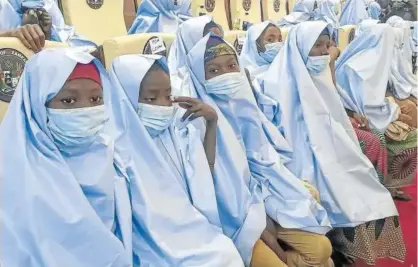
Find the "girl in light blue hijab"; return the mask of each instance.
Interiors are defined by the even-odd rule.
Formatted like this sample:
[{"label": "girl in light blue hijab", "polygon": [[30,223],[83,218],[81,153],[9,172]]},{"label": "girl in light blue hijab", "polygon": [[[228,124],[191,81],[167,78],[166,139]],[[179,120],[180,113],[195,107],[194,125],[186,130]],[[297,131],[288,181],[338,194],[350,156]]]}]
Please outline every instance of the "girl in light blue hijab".
[{"label": "girl in light blue hijab", "polygon": [[241,66],[249,71],[252,76],[257,76],[258,73],[263,73],[270,65],[280,50],[283,44],[282,34],[279,28],[270,21],[265,21],[261,23],[253,25],[248,29],[246,37],[240,56],[240,62]]},{"label": "girl in light blue hijab", "polygon": [[[109,83],[104,68],[90,55],[65,49],[44,51],[31,58],[27,63],[16,92],[0,127],[0,178],[2,182],[0,227],[2,239],[1,261],[4,266],[26,267],[67,265],[74,266],[132,266],[132,214],[129,189],[129,179],[124,173],[115,155],[115,147],[106,124],[109,113]],[[58,69],[56,62],[61,62]]]},{"label": "girl in light blue hijab", "polygon": [[[95,267],[111,266],[120,267],[145,266],[242,266],[242,262],[233,260],[236,253],[231,242],[222,235],[218,229],[210,225],[207,219],[191,205],[183,190],[177,183],[157,150],[146,141],[148,134],[142,125],[128,122],[130,108],[118,87],[112,89],[105,70],[91,55],[67,49],[44,50],[31,58],[28,62],[8,111],[0,127],[0,177],[2,181],[0,230],[2,238],[1,262],[5,266],[27,267],[68,265],[78,267],[90,266]],[[125,132],[127,126],[134,128],[135,138]],[[52,81],[45,73],[55,76]],[[56,60],[60,61],[60,69],[56,65]],[[10,139],[15,140],[11,149]],[[133,146],[139,150],[128,150]]]},{"label": "girl in light blue hijab", "polygon": [[[219,244],[208,243],[208,258],[201,256],[195,259],[200,260],[198,266],[241,266],[243,261],[248,267],[261,242],[259,239],[266,227],[264,206],[259,197],[260,192],[248,175],[247,166],[241,162],[245,152],[240,150],[237,140],[224,138],[216,134],[225,123],[222,116],[217,117],[215,110],[196,99],[185,97],[177,98],[174,102],[188,111],[173,106],[170,98],[171,92],[167,63],[160,57],[152,56],[130,55],[117,58],[112,64],[111,79],[114,86],[124,93],[119,97],[125,105],[122,111],[118,136],[128,138],[122,143],[130,147],[134,161],[143,153],[142,149],[143,143],[153,146],[173,174],[164,181],[169,188],[174,184],[182,188],[183,194],[195,208],[203,215],[214,230],[209,232],[195,226],[188,227],[198,236],[218,236],[215,241]],[[206,126],[204,141],[200,140],[199,130],[189,123],[199,117],[204,117]],[[137,136],[137,127],[143,123],[148,132],[147,136]],[[227,242],[226,235],[234,242],[236,249]],[[193,237],[184,237],[184,244],[189,244]],[[186,218],[195,215],[184,212],[180,213]],[[231,150],[221,147],[227,141]],[[222,253],[211,253],[217,247]],[[155,172],[160,169],[156,167]],[[165,176],[169,174],[158,174]]]},{"label": "girl in light blue hijab", "polygon": [[[380,255],[402,257],[403,248],[391,243],[393,235],[399,238],[402,245],[402,237],[397,219],[398,213],[390,194],[379,181],[373,166],[362,152],[345,110],[335,87],[329,65],[330,59],[328,48],[330,44],[329,29],[327,23],[319,22],[306,22],[296,25],[289,33],[283,47],[264,76],[264,92],[279,103],[282,116],[281,125],[276,125],[283,130],[284,136],[293,149],[293,159],[287,166],[296,176],[305,178],[318,189],[322,204],[328,213],[332,226],[336,228],[330,235],[335,249],[349,255],[362,258],[371,263]],[[371,224],[383,231],[376,236],[370,225]],[[389,248],[377,251],[382,243],[390,243]]]},{"label": "girl in light blue hijab", "polygon": [[193,96],[193,91],[189,87],[190,79],[186,64],[186,57],[188,53],[199,40],[205,36],[208,32],[212,32],[222,37],[224,34],[222,27],[214,22],[212,17],[205,15],[189,19],[182,24],[181,24],[177,30],[176,37],[171,46],[168,58],[168,64],[170,71],[170,78],[173,89],[173,95]]},{"label": "girl in light blue hijab", "polygon": [[[289,146],[277,130],[264,116],[258,108],[250,86],[243,71],[241,73],[237,60],[238,56],[232,47],[216,35],[209,34],[195,45],[188,55],[188,66],[197,95],[206,103],[217,107],[228,122],[233,131],[235,137],[240,143],[246,154],[251,173],[261,187],[266,208],[266,212],[272,225],[276,225],[273,231],[275,237],[280,239],[292,247],[290,252],[285,254],[287,266],[330,266],[331,262],[330,257],[331,253],[329,240],[323,235],[331,229],[326,213],[319,203],[310,193],[309,189],[315,190],[311,187],[305,188],[304,183],[296,177],[283,165],[289,159],[281,154],[281,147]],[[317,244],[315,249],[308,245],[304,249],[302,244]],[[301,236],[297,243],[293,240],[293,236]]]},{"label": "girl in light blue hijab", "polygon": [[191,16],[190,11],[191,0],[142,0],[139,7],[134,21],[128,33],[129,34],[152,32],[175,33],[180,24]]},{"label": "girl in light blue hijab", "polygon": [[[69,26],[65,24],[63,16],[57,4],[54,0],[9,0],[0,0],[0,31],[11,31],[28,24],[38,24],[44,33],[47,40],[67,43],[71,46],[82,46],[88,49],[97,47],[95,46],[97,45],[83,37],[76,34],[74,26]],[[27,47],[31,49],[33,47]]]}]

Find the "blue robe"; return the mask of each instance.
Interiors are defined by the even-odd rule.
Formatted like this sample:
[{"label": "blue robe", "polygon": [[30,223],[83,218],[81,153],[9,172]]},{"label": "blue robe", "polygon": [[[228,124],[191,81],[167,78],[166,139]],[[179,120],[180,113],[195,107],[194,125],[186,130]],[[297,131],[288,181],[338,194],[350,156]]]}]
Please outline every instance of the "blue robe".
[{"label": "blue robe", "polygon": [[340,19],[339,21],[341,26],[350,25],[355,25],[359,24],[362,20],[369,19],[370,19],[370,17],[365,3],[364,0],[347,0],[344,5],[341,14]]},{"label": "blue robe", "polygon": [[327,215],[325,211],[304,186],[301,180],[295,177],[283,164],[285,156],[282,156],[282,148],[286,149],[283,154],[288,153],[288,144],[277,130],[264,116],[258,108],[250,87],[248,83],[235,95],[226,101],[206,93],[204,86],[205,81],[204,60],[205,48],[210,34],[197,43],[188,56],[188,66],[191,73],[194,87],[200,99],[206,103],[217,108],[226,119],[229,125],[228,130],[233,133],[245,152],[251,175],[257,182],[262,189],[266,212],[271,218],[285,228],[294,229],[301,229],[307,231],[324,234],[331,229]]},{"label": "blue robe", "polygon": [[[155,190],[161,190],[164,195],[150,205],[154,211],[162,211],[157,217],[146,219],[159,230],[145,233],[151,241],[150,248],[158,247],[158,254],[142,251],[150,257],[144,262],[156,266],[243,266],[243,261],[236,249],[251,258],[254,237],[257,241],[265,227],[265,214],[256,213],[258,205],[250,203],[249,190],[241,180],[228,170],[214,170],[223,175],[212,177],[198,133],[191,124],[182,128],[172,127],[161,134],[160,142],[148,134],[137,115],[139,87],[147,71],[156,60],[167,71],[166,62],[159,56],[150,56],[130,55],[116,58],[112,64],[110,75],[114,90],[114,97],[120,105],[114,105],[117,126],[116,143],[123,147],[130,149],[129,156],[139,170],[153,172],[152,179],[147,180]],[[218,156],[215,169],[225,167]],[[167,224],[171,217],[177,225]],[[166,162],[170,156],[176,163]],[[157,257],[160,255],[164,256],[165,263]],[[165,148],[167,153],[161,153]],[[148,160],[143,160],[144,155]]]},{"label": "blue robe", "polygon": [[[284,136],[293,149],[293,160],[286,165],[296,176],[307,180],[317,188],[320,194],[321,204],[326,210],[331,223],[333,227],[352,227],[366,222],[397,215],[397,211],[390,194],[380,183],[372,164],[362,152],[355,134],[333,82],[329,67],[318,76],[310,75],[306,66],[310,51],[320,34],[328,26],[323,21],[301,23],[292,28],[287,37],[284,46],[276,57],[263,78],[264,85],[263,89],[265,94],[279,102],[282,115],[281,125],[276,125],[283,130]],[[366,57],[368,61],[376,63]]]},{"label": "blue robe", "polygon": [[155,32],[161,32],[174,34],[181,23],[190,17],[190,10],[191,0],[177,0],[177,5],[175,5],[173,0],[142,0],[137,12],[136,17],[131,27],[128,32],[128,34]]},{"label": "blue robe", "polygon": [[368,118],[371,127],[383,133],[386,131],[387,126],[398,118],[399,108],[396,104],[390,103],[386,98],[387,85],[390,78],[391,72],[392,61],[394,57],[395,41],[395,32],[393,28],[386,24],[376,24],[368,23],[367,26],[362,27],[362,31],[348,46],[341,54],[336,63],[336,68],[335,73],[338,86],[345,92],[352,104],[343,101],[346,107]]},{"label": "blue robe", "polygon": [[[293,8],[292,12],[288,15],[282,18],[277,24],[281,27],[290,27],[304,21],[321,20],[326,22],[332,25],[336,30],[339,26],[339,22],[334,8],[335,4],[330,0],[316,1],[318,0],[299,0]],[[318,5],[315,9],[315,2]]]},{"label": "blue robe", "polygon": [[[77,64],[93,62],[100,71],[104,96],[108,100],[110,88],[105,69],[91,55],[65,49],[50,50],[40,52],[28,61],[7,112],[0,126],[0,178],[2,182],[0,227],[2,239],[0,255],[2,265],[18,267],[58,266],[64,264],[76,267],[88,266],[95,267],[109,266],[126,267],[132,266],[133,255],[132,250],[132,214],[129,190],[129,177],[125,171],[111,137],[110,130],[107,125],[90,147],[77,147],[69,153],[61,153],[55,144],[47,124],[47,112],[45,104],[57,94]],[[106,101],[105,107],[108,112],[110,102]],[[56,62],[61,62],[58,69]]]}]

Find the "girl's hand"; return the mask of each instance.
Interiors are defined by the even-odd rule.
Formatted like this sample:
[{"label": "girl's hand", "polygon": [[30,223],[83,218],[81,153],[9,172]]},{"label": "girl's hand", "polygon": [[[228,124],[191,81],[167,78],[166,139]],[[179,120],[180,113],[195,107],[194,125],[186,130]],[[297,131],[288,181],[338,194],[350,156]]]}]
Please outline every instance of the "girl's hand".
[{"label": "girl's hand", "polygon": [[209,105],[206,104],[199,100],[199,99],[187,97],[176,97],[173,102],[174,103],[178,103],[180,107],[181,107],[187,110],[183,116],[181,121],[185,121],[187,118],[190,122],[197,118],[202,117],[205,119],[208,124],[211,123],[216,123],[218,118],[216,111]]}]

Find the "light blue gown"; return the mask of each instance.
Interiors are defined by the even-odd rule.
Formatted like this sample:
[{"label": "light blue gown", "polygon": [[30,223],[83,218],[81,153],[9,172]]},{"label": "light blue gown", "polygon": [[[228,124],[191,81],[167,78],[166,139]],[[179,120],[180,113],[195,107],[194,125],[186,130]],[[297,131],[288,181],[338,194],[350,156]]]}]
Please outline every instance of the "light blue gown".
[{"label": "light blue gown", "polygon": [[[120,105],[115,105],[114,109],[118,119],[117,144],[123,147],[134,148],[129,151],[136,165],[150,165],[137,167],[141,170],[148,169],[154,172],[155,185],[167,196],[153,202],[152,207],[156,210],[161,209],[165,212],[151,222],[156,228],[160,228],[161,234],[155,231],[148,234],[156,241],[151,246],[160,246],[161,253],[167,254],[167,265],[155,261],[155,266],[243,266],[243,258],[247,266],[251,259],[253,247],[266,226],[266,217],[263,203],[258,200],[258,196],[250,190],[250,181],[245,181],[247,170],[240,160],[242,151],[236,150],[230,151],[218,148],[215,166],[215,174],[212,178],[197,130],[191,125],[173,126],[162,135],[160,140],[152,139],[149,134],[138,135],[139,130],[145,131],[137,115],[139,88],[141,82],[147,71],[156,60],[167,70],[167,64],[158,56],[143,56],[134,55],[119,57],[113,62],[110,75],[115,92],[113,99],[119,99]],[[180,197],[187,199],[189,208],[182,201],[182,207],[171,206],[180,201]],[[168,225],[165,221],[171,217],[177,220],[178,225]],[[217,138],[218,145],[226,142],[221,138]],[[174,189],[176,193],[174,201],[168,197],[174,194]],[[167,157],[177,162],[167,163]],[[147,159],[144,163],[141,155],[144,155]],[[163,155],[160,150],[166,150],[167,154]],[[150,150],[156,156],[150,157]],[[228,141],[234,143],[233,139]]]},{"label": "light blue gown", "polygon": [[367,26],[362,26],[362,33],[357,36],[341,54],[336,63],[336,75],[337,83],[347,97],[343,98],[344,105],[357,113],[367,117],[372,128],[384,133],[387,127],[390,123],[398,118],[399,109],[398,105],[389,102],[386,98],[387,85],[391,75],[392,61],[394,60],[395,38],[395,30],[388,24],[373,24],[368,23]]},{"label": "light blue gown", "polygon": [[321,20],[331,24],[336,30],[339,26],[338,18],[335,12],[334,3],[330,0],[299,0],[293,8],[292,12],[288,15],[279,20],[278,25],[281,27],[290,27],[304,21]]},{"label": "light blue gown", "polygon": [[287,37],[284,46],[279,53],[264,76],[264,93],[279,102],[282,115],[281,125],[275,125],[283,129],[284,136],[293,149],[293,160],[286,165],[296,176],[307,180],[317,188],[320,194],[321,204],[326,210],[333,227],[352,227],[369,221],[397,215],[397,211],[390,194],[380,183],[373,166],[362,152],[357,139],[333,82],[329,68],[317,76],[311,76],[306,66],[310,51],[320,34],[328,26],[323,21],[301,23],[292,28]]},{"label": "light blue gown", "polygon": [[155,32],[161,32],[174,34],[181,23],[186,20],[191,16],[190,11],[191,0],[142,0],[138,9],[134,22],[128,32],[128,34]]},{"label": "light blue gown", "polygon": [[[197,43],[188,56],[188,65],[192,78],[194,87],[200,99],[206,103],[217,108],[226,119],[229,124],[228,130],[234,135],[246,152],[247,159],[251,173],[262,189],[266,212],[271,218],[285,228],[294,229],[299,229],[320,234],[324,234],[331,229],[326,212],[305,187],[300,179],[296,178],[283,164],[284,158],[281,154],[281,147],[289,148],[288,144],[274,126],[267,120],[258,108],[249,84],[247,81],[239,92],[227,100],[223,100],[206,92],[204,85],[205,81],[204,56],[208,39],[213,34],[209,34]],[[241,72],[245,80],[245,74]]]},{"label": "light blue gown", "polygon": [[[93,62],[100,71],[107,111],[109,113],[109,84],[105,69],[90,54],[61,49],[43,51],[34,56],[28,61],[7,112],[0,126],[0,178],[2,182],[1,191],[0,212],[1,246],[0,255],[2,266],[25,267],[58,266],[63,264],[75,267],[101,267],[105,266],[126,267],[132,266],[132,223],[132,214],[129,189],[129,178],[124,172],[107,126],[91,146],[60,151],[55,144],[47,124],[47,112],[45,104],[55,96],[61,88],[77,63],[85,63]],[[58,69],[55,62],[61,62]]]},{"label": "light blue gown", "polygon": [[355,25],[359,24],[362,20],[369,19],[370,19],[370,16],[367,10],[366,3],[362,0],[347,0],[344,5],[341,14],[339,22],[340,22],[340,26],[351,25]]},{"label": "light blue gown", "polygon": [[63,16],[55,0],[0,0],[0,30],[12,30],[21,26],[22,7],[33,8],[44,8],[52,18],[52,24],[51,41],[64,42],[73,47],[84,47],[88,49],[94,48],[98,46],[93,42],[84,37],[77,34],[74,26],[69,26],[65,24]]}]

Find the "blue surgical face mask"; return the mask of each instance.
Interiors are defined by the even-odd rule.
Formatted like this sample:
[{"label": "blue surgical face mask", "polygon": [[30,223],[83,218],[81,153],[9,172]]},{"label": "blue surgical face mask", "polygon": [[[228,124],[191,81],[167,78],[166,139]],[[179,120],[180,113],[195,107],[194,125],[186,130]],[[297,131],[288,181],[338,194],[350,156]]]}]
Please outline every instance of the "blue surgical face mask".
[{"label": "blue surgical face mask", "polygon": [[274,59],[277,55],[282,47],[283,47],[283,43],[281,42],[276,42],[274,43],[269,43],[265,45],[265,52],[261,52],[260,55],[260,56],[269,63],[272,63]]},{"label": "blue surgical face mask", "polygon": [[222,99],[227,99],[232,96],[241,89],[245,82],[244,77],[240,72],[233,72],[229,73],[223,74],[206,81],[204,85],[207,93],[214,95]]},{"label": "blue surgical face mask", "polygon": [[329,66],[331,59],[330,60],[330,55],[326,55],[322,56],[309,56],[307,61],[306,66],[308,70],[311,75],[317,75],[321,73]]},{"label": "blue surgical face mask", "polygon": [[47,108],[47,115],[48,119],[47,126],[49,129],[55,143],[62,152],[68,151],[66,149],[80,148],[90,146],[93,142],[97,140],[98,135],[102,130],[107,120],[105,114],[105,108],[103,104],[99,106],[74,109],[57,109]]},{"label": "blue surgical face mask", "polygon": [[140,119],[151,136],[154,137],[158,135],[168,128],[171,124],[173,120],[176,109],[172,106],[160,106],[147,104],[143,103],[139,103],[137,112]]}]

